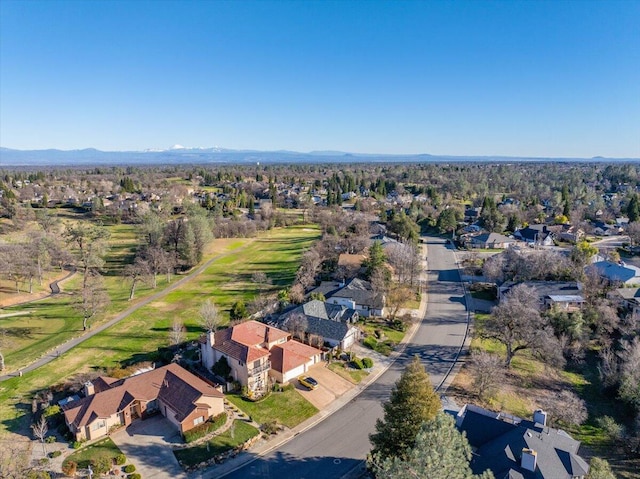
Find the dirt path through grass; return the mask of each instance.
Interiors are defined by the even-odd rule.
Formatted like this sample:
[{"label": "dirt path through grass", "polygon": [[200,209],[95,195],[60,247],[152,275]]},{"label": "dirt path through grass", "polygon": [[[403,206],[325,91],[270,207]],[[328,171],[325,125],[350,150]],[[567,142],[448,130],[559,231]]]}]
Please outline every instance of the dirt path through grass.
[{"label": "dirt path through grass", "polygon": [[231,251],[221,254],[215,256],[179,280],[170,285],[163,290],[149,296],[115,316],[114,318],[107,322],[79,337],[73,339],[61,345],[53,352],[35,361],[26,367],[16,372],[6,375],[0,376],[0,382],[34,370],[52,361],[79,344],[119,322],[134,312],[150,303],[163,297],[188,282],[195,277],[200,274],[214,262],[224,257],[238,252],[246,248],[252,242],[250,241],[243,245]]}]

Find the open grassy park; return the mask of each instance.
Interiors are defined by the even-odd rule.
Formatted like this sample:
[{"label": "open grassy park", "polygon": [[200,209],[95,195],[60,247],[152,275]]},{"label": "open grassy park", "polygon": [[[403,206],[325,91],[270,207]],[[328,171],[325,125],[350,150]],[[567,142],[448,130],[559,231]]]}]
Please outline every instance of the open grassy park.
[{"label": "open grassy park", "polygon": [[[112,327],[92,337],[65,354],[36,370],[0,383],[0,434],[7,431],[24,432],[28,426],[25,419],[30,408],[31,398],[36,392],[67,379],[79,373],[152,359],[157,348],[169,344],[168,333],[174,319],[184,322],[189,340],[196,338],[202,331],[197,322],[197,311],[204,300],[211,297],[226,319],[230,306],[238,299],[251,300],[255,294],[256,285],[250,281],[252,272],[263,271],[273,282],[273,290],[283,287],[293,280],[302,254],[319,235],[318,229],[307,226],[296,226],[268,231],[255,238],[213,241],[203,262],[218,256],[203,272],[167,295],[142,307]],[[47,336],[61,338],[80,333],[81,323],[79,318],[65,302],[64,295],[56,298],[9,309],[13,312],[29,311],[29,315],[13,317],[32,322],[34,332],[19,343],[20,347],[7,352],[7,362],[21,355],[25,357],[56,343]],[[126,299],[126,286],[118,285],[120,278],[114,277],[109,289],[113,301],[103,320],[132,305]],[[150,292],[141,289],[139,299]],[[118,295],[118,288],[122,289],[122,295]]]}]

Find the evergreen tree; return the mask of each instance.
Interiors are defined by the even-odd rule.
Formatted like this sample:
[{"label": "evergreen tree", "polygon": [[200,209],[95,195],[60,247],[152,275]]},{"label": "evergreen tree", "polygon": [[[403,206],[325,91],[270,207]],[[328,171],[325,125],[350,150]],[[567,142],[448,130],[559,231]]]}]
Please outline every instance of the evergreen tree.
[{"label": "evergreen tree", "polygon": [[634,194],[631,198],[628,204],[627,209],[627,214],[629,222],[633,222],[637,221],[640,217],[640,206],[637,194]]},{"label": "evergreen tree", "polygon": [[590,468],[589,473],[587,477],[589,479],[615,479],[615,475],[612,471],[608,461],[597,457],[593,457],[590,462]]},{"label": "evergreen tree", "polygon": [[384,264],[386,260],[386,256],[382,247],[381,242],[375,240],[369,250],[369,255],[367,259],[362,263],[366,270],[365,274],[367,278],[371,278],[375,272],[384,267]]},{"label": "evergreen tree", "polygon": [[495,476],[488,470],[479,476],[473,475],[469,465],[471,457],[471,448],[466,438],[456,430],[454,419],[441,411],[432,419],[425,422],[418,431],[414,446],[407,450],[403,457],[391,457],[377,464],[375,455],[371,461],[377,479],[491,479]]},{"label": "evergreen tree", "polygon": [[401,457],[414,447],[417,435],[423,423],[434,418],[441,408],[441,404],[438,396],[434,390],[429,377],[420,361],[417,355],[407,367],[393,388],[390,399],[383,404],[384,412],[384,419],[378,419],[376,423],[376,432],[370,436],[370,440],[374,447],[372,452],[374,456],[382,460],[393,457]]}]

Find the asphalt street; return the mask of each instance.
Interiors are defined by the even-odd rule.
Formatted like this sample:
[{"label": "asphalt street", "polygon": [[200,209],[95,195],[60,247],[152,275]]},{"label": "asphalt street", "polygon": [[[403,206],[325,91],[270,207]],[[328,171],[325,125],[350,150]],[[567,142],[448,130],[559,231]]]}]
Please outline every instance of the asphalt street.
[{"label": "asphalt street", "polygon": [[420,326],[401,357],[378,379],[346,405],[315,426],[297,436],[286,444],[225,476],[234,479],[257,478],[317,479],[340,478],[360,469],[370,448],[368,436],[374,429],[376,419],[383,416],[381,403],[388,399],[392,386],[399,377],[406,363],[415,355],[419,356],[430,375],[435,387],[440,388],[464,343],[467,327],[467,314],[464,298],[464,289],[460,282],[454,250],[442,238],[428,237],[428,304],[426,317],[422,319]]}]

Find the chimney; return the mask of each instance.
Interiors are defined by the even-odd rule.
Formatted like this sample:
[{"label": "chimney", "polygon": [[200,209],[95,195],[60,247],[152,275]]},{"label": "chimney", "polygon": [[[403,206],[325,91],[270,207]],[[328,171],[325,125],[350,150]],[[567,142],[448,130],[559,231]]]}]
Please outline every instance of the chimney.
[{"label": "chimney", "polygon": [[211,346],[215,345],[215,331],[211,330],[206,333],[207,335],[207,342],[209,346]]},{"label": "chimney", "polygon": [[533,418],[534,423],[541,424],[539,425],[546,426],[547,417],[547,413],[543,410],[542,409],[538,409],[534,411]]},{"label": "chimney", "polygon": [[92,382],[90,381],[88,381],[84,383],[84,392],[85,396],[90,396],[94,394],[95,394],[95,388]]},{"label": "chimney", "polygon": [[264,339],[266,348],[269,348],[270,338],[270,328],[271,327],[267,326],[265,328],[265,337]]},{"label": "chimney", "polygon": [[523,448],[522,451],[521,464],[521,468],[535,473],[537,458],[537,453],[534,449]]}]

